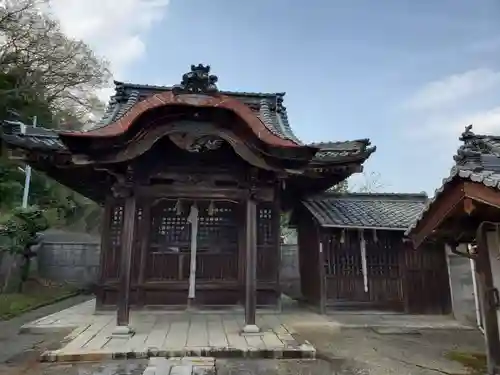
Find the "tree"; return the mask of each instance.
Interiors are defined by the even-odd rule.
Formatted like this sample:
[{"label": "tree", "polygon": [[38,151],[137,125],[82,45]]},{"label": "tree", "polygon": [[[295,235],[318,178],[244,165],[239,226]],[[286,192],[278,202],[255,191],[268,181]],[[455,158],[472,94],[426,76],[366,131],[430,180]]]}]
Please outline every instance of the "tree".
[{"label": "tree", "polygon": [[328,188],[328,192],[339,193],[346,193],[349,191],[349,187],[348,180],[345,180],[335,185],[329,189]]},{"label": "tree", "polygon": [[0,10],[0,72],[8,77],[8,81],[0,86],[0,108],[7,108],[14,101],[29,98],[37,98],[47,104],[55,120],[59,123],[69,119],[83,123],[90,121],[92,112],[102,110],[103,106],[96,96],[96,91],[106,86],[110,78],[108,63],[98,58],[84,42],[71,39],[62,33],[59,23],[46,12],[40,12],[40,4],[45,1],[29,0],[2,0]]},{"label": "tree", "polygon": [[380,192],[387,186],[382,182],[380,173],[374,172],[367,173],[363,172],[361,181],[353,184],[350,190],[361,193],[375,193]]},{"label": "tree", "polygon": [[43,212],[38,207],[34,206],[26,209],[22,208],[18,208],[14,210],[9,214],[0,217],[0,251],[4,251],[21,256],[23,260],[21,268],[21,277],[18,286],[18,292],[22,292],[22,288],[24,283],[28,278],[30,270],[31,259],[37,254],[32,251],[32,247],[38,243],[38,233],[48,228],[48,221]]}]

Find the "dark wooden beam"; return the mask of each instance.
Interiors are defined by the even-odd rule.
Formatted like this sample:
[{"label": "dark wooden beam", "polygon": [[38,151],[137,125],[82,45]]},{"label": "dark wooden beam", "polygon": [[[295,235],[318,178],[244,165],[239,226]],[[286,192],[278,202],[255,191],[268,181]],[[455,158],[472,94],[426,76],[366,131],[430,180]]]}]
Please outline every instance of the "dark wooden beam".
[{"label": "dark wooden beam", "polygon": [[[100,253],[100,264],[98,278],[98,286],[107,282],[105,273],[107,260],[109,259],[109,252],[111,251],[109,242],[111,222],[112,210],[112,197],[108,196],[106,200],[104,208],[103,217],[101,224],[100,232],[101,236]],[[102,288],[99,287],[96,291],[96,309],[100,309],[102,307],[103,297]]]},{"label": "dark wooden beam", "polygon": [[[151,222],[151,206],[149,200],[145,200],[142,206],[142,218],[139,229],[140,234],[140,262],[138,279],[137,281],[138,285],[144,285],[147,272],[146,268],[147,266],[147,258],[149,249],[149,245]],[[145,302],[145,293],[144,288],[139,288],[138,291],[137,304],[140,306],[144,306]]]},{"label": "dark wooden beam", "polygon": [[464,183],[464,192],[466,196],[478,202],[480,202],[493,207],[500,208],[500,190],[492,187],[488,187],[481,183],[468,181]]},{"label": "dark wooden beam", "polygon": [[497,374],[496,370],[500,364],[500,347],[499,332],[497,310],[498,309],[496,297],[498,291],[494,286],[487,236],[487,227],[484,225],[480,225],[477,234],[477,253],[476,268],[479,284],[479,294],[482,304],[483,310],[484,326],[486,345],[488,369],[488,374]]},{"label": "dark wooden beam", "polygon": [[257,216],[256,203],[253,197],[250,197],[246,203],[246,240],[245,238],[246,256],[245,285],[245,322],[244,333],[255,333],[259,331],[259,329],[256,325],[256,276],[257,254],[257,245],[256,247],[257,235],[256,224]]},{"label": "dark wooden beam", "polygon": [[131,264],[134,238],[134,234],[136,210],[136,199],[134,195],[125,198],[124,211],[124,221],[121,238],[121,254],[119,288],[119,295],[117,317],[117,326],[128,327],[129,323],[130,294],[131,272]]},{"label": "dark wooden beam", "polygon": [[120,262],[119,287],[117,317],[117,325],[113,334],[120,335],[128,335],[134,332],[129,326],[130,295],[131,279],[131,272],[132,254],[134,246],[134,237],[136,225],[136,197],[133,186],[134,176],[133,166],[129,166],[126,175],[121,178],[113,187],[113,196],[124,201],[123,222],[121,236],[121,251]]},{"label": "dark wooden beam", "polygon": [[[457,208],[464,197],[464,187],[462,181],[459,181],[446,187],[444,192],[443,190],[432,204],[428,211],[425,212],[423,217],[418,224],[416,228],[414,228],[410,234],[414,247],[418,247],[436,231],[440,229],[440,225],[448,218],[452,215]],[[463,211],[463,205],[460,209]]]},{"label": "dark wooden beam", "polygon": [[278,289],[278,296],[277,306],[279,311],[283,310],[282,309],[282,287],[280,282],[281,276],[281,266],[282,262],[281,247],[281,228],[280,191],[280,181],[277,181],[275,188],[275,200],[272,206],[272,216],[273,220],[272,224],[272,228],[274,236],[274,250],[276,253],[277,258],[276,267],[276,281]]},{"label": "dark wooden beam", "polygon": [[[141,186],[137,188],[137,194],[141,196],[148,196],[162,198],[162,197],[203,199],[224,199],[245,200],[248,198],[249,194],[247,189],[230,188],[220,187],[211,187],[191,185],[180,186],[164,185],[154,185],[150,186]],[[258,199],[264,201],[272,201],[274,198],[274,192],[272,188],[262,188],[256,190],[255,194]]]}]

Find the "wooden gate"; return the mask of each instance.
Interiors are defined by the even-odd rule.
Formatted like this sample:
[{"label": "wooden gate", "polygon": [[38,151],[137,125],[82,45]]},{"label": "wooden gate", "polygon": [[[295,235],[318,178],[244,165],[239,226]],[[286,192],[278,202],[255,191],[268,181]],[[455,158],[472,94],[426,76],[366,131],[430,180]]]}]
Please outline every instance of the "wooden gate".
[{"label": "wooden gate", "polygon": [[447,314],[451,312],[451,298],[445,252],[443,246],[431,245],[426,245],[422,246],[417,250],[413,249],[410,244],[406,244],[404,254],[404,271],[405,275],[404,282],[406,311],[411,313],[432,314]]},{"label": "wooden gate", "polygon": [[326,280],[325,284],[327,305],[338,308],[355,309],[366,308],[395,310],[400,311],[404,309],[403,301],[402,279],[399,264],[399,255],[402,249],[401,236],[388,231],[379,231],[375,234],[371,231],[365,231],[364,237],[366,244],[367,276],[367,290],[365,290],[359,232],[354,230],[346,230],[346,231],[328,235],[323,237],[323,243],[325,258],[325,274]]},{"label": "wooden gate", "polygon": [[[146,279],[150,281],[169,280],[174,281],[185,281],[189,280],[191,226],[188,219],[191,202],[171,200],[161,200],[151,208],[151,227],[149,239],[149,249],[146,259]],[[236,281],[238,277],[238,236],[237,203],[225,201],[209,202],[208,201],[196,202],[199,209],[197,247],[197,259],[196,278],[201,281]]]}]

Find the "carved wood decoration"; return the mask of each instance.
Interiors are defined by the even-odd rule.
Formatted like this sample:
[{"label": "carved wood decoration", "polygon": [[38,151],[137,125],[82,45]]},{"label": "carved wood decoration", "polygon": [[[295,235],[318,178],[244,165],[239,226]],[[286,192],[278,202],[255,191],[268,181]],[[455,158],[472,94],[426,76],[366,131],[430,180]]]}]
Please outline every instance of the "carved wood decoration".
[{"label": "carved wood decoration", "polygon": [[208,135],[200,136],[196,134],[188,133],[174,133],[169,136],[170,140],[179,148],[190,152],[204,152],[216,150],[220,148],[224,142],[224,140],[216,136],[212,136]]}]

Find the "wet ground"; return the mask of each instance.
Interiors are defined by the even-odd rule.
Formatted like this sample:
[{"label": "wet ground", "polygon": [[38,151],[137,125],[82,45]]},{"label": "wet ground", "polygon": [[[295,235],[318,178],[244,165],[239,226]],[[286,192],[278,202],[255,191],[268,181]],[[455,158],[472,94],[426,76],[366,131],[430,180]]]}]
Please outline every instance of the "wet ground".
[{"label": "wet ground", "polygon": [[[359,375],[368,373],[349,368],[343,361],[339,361],[332,363],[322,360],[308,361],[284,360],[217,360],[217,375],[323,375]],[[16,375],[20,374],[39,375],[141,375],[146,366],[146,361],[129,361],[114,361],[99,363],[57,364],[38,364],[24,369],[14,366],[9,366],[1,368],[1,375]]]},{"label": "wet ground", "polygon": [[[468,353],[476,353],[484,351],[484,340],[480,332],[447,329],[429,330],[381,329],[342,329],[329,326],[319,326],[305,322],[294,327],[303,338],[309,340],[318,350],[319,360],[217,360],[217,374],[222,375],[377,375],[429,375],[444,374],[448,375],[475,374],[458,363],[449,359],[448,353],[456,351]],[[17,334],[19,327],[25,323],[83,301],[87,297],[78,297],[29,313],[22,317],[5,322],[0,322],[0,375],[141,375],[147,364],[147,360],[111,361],[99,363],[40,363],[38,359],[41,352],[59,347],[61,339],[67,334],[63,332],[49,335]]]}]

